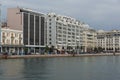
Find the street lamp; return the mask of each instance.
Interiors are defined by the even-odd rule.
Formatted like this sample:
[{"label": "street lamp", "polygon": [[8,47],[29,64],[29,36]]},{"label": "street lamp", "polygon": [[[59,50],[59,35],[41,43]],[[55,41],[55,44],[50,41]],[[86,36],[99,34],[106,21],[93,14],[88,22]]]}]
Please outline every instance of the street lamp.
[{"label": "street lamp", "polygon": [[76,53],[79,54],[79,40],[76,40]]}]

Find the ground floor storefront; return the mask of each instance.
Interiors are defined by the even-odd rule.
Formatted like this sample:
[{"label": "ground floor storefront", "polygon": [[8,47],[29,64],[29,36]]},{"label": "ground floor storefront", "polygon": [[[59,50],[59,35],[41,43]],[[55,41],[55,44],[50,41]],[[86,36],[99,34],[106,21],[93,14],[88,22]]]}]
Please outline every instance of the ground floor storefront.
[{"label": "ground floor storefront", "polygon": [[0,53],[7,53],[9,55],[23,55],[36,54],[44,54],[45,50],[45,47],[43,46],[32,46],[18,45],[1,45],[0,49]]},{"label": "ground floor storefront", "polygon": [[7,53],[9,55],[23,55],[24,53],[24,46],[22,45],[1,45],[0,49],[1,53]]}]

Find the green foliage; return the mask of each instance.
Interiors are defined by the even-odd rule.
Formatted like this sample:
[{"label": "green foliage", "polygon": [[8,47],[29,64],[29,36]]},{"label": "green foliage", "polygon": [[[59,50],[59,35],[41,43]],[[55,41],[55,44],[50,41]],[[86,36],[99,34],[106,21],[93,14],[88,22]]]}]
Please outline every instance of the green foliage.
[{"label": "green foliage", "polygon": [[50,48],[47,46],[45,48],[45,52],[48,52]]},{"label": "green foliage", "polygon": [[95,52],[103,52],[103,48],[101,47],[96,48],[95,46],[94,51]]},{"label": "green foliage", "polygon": [[68,48],[69,50],[74,48],[70,47],[72,46],[67,46],[67,50]]},{"label": "green foliage", "polygon": [[28,48],[26,46],[24,49],[25,54],[26,53],[28,52]]}]

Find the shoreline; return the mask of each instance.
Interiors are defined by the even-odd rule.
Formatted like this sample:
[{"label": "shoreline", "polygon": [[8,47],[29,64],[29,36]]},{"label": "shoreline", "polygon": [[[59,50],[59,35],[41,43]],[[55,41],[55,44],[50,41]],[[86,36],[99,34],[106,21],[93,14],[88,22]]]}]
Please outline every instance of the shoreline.
[{"label": "shoreline", "polygon": [[115,55],[112,53],[98,53],[96,54],[74,54],[76,55],[70,54],[50,54],[38,55],[40,54],[34,55],[16,55],[4,56],[0,56],[0,59],[17,59],[30,58],[46,58],[59,57],[86,57],[99,56],[120,56],[120,53],[115,53]]}]

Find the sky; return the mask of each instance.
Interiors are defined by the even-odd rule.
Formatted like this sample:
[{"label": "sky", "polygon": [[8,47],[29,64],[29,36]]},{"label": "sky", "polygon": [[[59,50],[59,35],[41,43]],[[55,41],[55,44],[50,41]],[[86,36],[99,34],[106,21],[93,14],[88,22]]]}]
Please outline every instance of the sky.
[{"label": "sky", "polygon": [[19,7],[29,8],[40,12],[45,13],[53,12],[57,14],[68,16],[75,18],[78,20],[87,24],[91,27],[97,30],[101,29],[104,30],[111,30],[115,29],[120,30],[120,0],[0,0],[1,5],[2,4],[1,8],[2,12],[2,19],[6,19],[7,9],[8,8],[20,6]]}]

